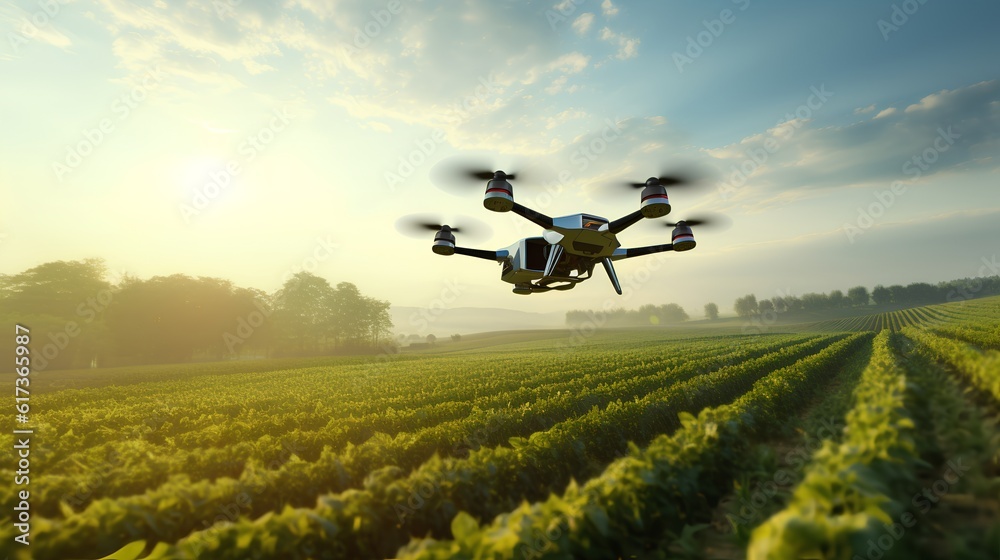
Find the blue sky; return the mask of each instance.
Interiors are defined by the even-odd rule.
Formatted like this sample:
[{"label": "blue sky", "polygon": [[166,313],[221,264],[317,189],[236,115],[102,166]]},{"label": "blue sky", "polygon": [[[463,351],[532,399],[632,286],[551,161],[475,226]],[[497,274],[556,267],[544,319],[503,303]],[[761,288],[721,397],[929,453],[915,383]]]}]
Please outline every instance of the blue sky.
[{"label": "blue sky", "polygon": [[[353,2],[220,0],[212,2],[41,1],[0,4],[0,96],[6,133],[0,137],[0,181],[7,201],[0,210],[0,274],[51,261],[103,256],[113,270],[145,277],[178,272],[221,277],[271,292],[293,271],[306,268],[335,282],[352,281],[369,294],[405,306],[439,306],[442,292],[460,286],[446,304],[550,311],[601,306],[609,298],[626,306],[677,301],[697,316],[705,302],[716,301],[725,311],[743,293],[792,293],[973,276],[997,253],[1000,200],[997,163],[1000,116],[1000,36],[994,32],[1000,6],[988,1],[706,2]],[[517,199],[553,216],[587,211],[614,219],[637,208],[636,192],[608,200],[603,186],[617,180],[637,181],[671,166],[695,165],[707,172],[700,190],[672,193],[675,217],[712,210],[732,217],[731,230],[700,235],[698,250],[665,258],[655,271],[636,258],[618,265],[620,276],[641,278],[628,298],[618,298],[601,277],[564,293],[515,297],[490,262],[433,256],[427,241],[399,237],[392,224],[412,211],[476,217],[493,227],[493,236],[468,245],[493,249],[538,232],[529,224],[483,210],[478,186],[461,198],[435,188],[428,176],[436,161],[474,153],[497,166],[525,165],[551,174],[568,170],[573,182],[557,187],[515,182]],[[670,230],[642,222],[618,237],[627,246],[662,243]]]}]

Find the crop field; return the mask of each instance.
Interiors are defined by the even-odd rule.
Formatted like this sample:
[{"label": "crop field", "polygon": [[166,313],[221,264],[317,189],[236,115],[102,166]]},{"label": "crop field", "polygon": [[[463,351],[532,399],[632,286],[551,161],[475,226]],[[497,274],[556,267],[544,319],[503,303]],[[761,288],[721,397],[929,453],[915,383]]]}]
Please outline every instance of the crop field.
[{"label": "crop field", "polygon": [[[994,297],[818,323],[806,329],[750,335],[653,329],[572,334],[481,347],[472,343],[448,353],[124,368],[99,372],[32,373],[31,546],[11,545],[18,530],[9,523],[0,527],[0,558],[165,558],[243,559],[254,558],[558,559],[609,558],[891,559],[896,558],[997,559],[1000,555],[1000,436],[995,423],[1000,404],[1000,298]],[[14,512],[21,498],[14,493],[15,464],[4,464],[0,495],[5,511]],[[10,432],[0,437],[8,450],[18,443]]]}]

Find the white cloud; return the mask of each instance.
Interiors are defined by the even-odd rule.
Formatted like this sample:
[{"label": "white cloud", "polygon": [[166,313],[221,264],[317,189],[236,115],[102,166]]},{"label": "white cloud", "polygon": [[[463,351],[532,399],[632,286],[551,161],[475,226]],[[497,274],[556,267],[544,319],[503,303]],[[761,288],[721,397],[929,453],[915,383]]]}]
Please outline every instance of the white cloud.
[{"label": "white cloud", "polygon": [[562,91],[568,79],[568,75],[562,75],[555,79],[551,84],[551,85],[545,88],[545,92],[551,95],[553,95]]},{"label": "white cloud", "polygon": [[918,111],[924,111],[932,109],[940,105],[947,97],[950,92],[946,90],[944,90],[936,94],[932,94],[924,97],[918,103],[909,105],[904,111],[908,113]]},{"label": "white cloud", "polygon": [[872,117],[844,126],[813,127],[809,121],[789,121],[760,133],[752,134],[733,144],[704,150],[721,175],[720,186],[731,185],[729,200],[762,208],[826,189],[872,183],[910,182],[952,169],[995,166],[996,162],[986,155],[997,153],[1000,142],[1000,110],[996,103],[1000,96],[1000,79],[927,96],[919,104],[919,109],[903,111],[893,108],[884,109]]},{"label": "white cloud", "polygon": [[589,12],[581,15],[572,23],[573,30],[580,35],[583,35],[587,33],[593,24],[595,18],[594,14]]},{"label": "white cloud", "polygon": [[612,17],[618,14],[619,10],[610,0],[603,0],[602,5],[601,3],[602,12],[605,17]]},{"label": "white cloud", "polygon": [[599,37],[603,41],[618,45],[618,50],[614,56],[620,60],[625,60],[637,56],[638,52],[638,48],[640,41],[638,38],[632,38],[617,34],[605,26],[600,32]]},{"label": "white cloud", "polygon": [[573,74],[583,71],[589,63],[590,57],[577,52],[573,52],[561,56],[552,62],[547,66],[547,70],[559,70],[566,73]]},{"label": "white cloud", "polygon": [[[5,49],[14,51],[15,56],[5,52],[0,55],[9,60],[15,58],[22,48],[26,48],[33,43],[45,44],[65,50],[72,46],[72,40],[59,30],[59,12],[54,16],[49,15],[41,9],[41,4],[33,5],[33,10],[29,12],[10,2],[4,2],[0,7],[0,22],[5,30],[4,41],[8,45]],[[64,4],[57,4],[61,10],[66,8]],[[35,14],[40,12],[43,17],[34,18]],[[42,25],[37,25],[34,21],[41,21]]]},{"label": "white cloud", "polygon": [[854,109],[853,114],[857,115],[860,114],[865,114],[874,111],[876,107],[874,103],[866,107]]},{"label": "white cloud", "polygon": [[[442,11],[426,3],[406,4],[385,23],[374,20],[369,2],[346,0],[335,7],[316,0],[293,0],[282,6],[255,0],[246,0],[219,15],[210,4],[189,3],[167,9],[151,5],[141,9],[123,0],[97,0],[104,11],[93,18],[112,35],[119,67],[136,74],[156,65],[169,77],[161,92],[191,97],[193,91],[222,95],[244,88],[262,73],[274,74],[275,89],[303,81],[335,91],[328,99],[359,119],[416,124],[443,129],[450,144],[465,150],[494,140],[501,130],[504,147],[546,151],[562,145],[562,139],[547,134],[543,120],[529,116],[541,112],[551,114],[551,94],[579,91],[579,84],[570,84],[569,77],[590,67],[590,56],[561,49],[545,18],[538,18],[528,7],[511,3],[467,4],[455,10]],[[590,31],[595,16],[583,14],[573,25],[578,32]],[[266,98],[270,89],[254,87],[254,97]],[[625,44],[623,56],[630,56],[635,47]]]}]

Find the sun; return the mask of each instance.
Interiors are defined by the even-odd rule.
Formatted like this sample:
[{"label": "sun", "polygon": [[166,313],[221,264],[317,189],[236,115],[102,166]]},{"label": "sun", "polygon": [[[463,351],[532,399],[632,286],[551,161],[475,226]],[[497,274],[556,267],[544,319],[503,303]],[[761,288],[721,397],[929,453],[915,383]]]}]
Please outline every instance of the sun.
[{"label": "sun", "polygon": [[213,182],[213,175],[226,172],[227,159],[221,156],[209,155],[197,155],[184,157],[174,165],[173,181],[184,193],[203,188],[205,185]]}]

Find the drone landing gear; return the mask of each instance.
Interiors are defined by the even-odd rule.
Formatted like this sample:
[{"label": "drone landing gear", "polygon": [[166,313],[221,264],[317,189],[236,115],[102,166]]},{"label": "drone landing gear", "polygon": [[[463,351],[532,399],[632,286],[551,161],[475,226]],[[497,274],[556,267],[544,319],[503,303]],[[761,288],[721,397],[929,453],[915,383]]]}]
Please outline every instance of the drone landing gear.
[{"label": "drone landing gear", "polygon": [[549,253],[543,274],[543,277],[548,277],[552,276],[556,265],[563,254],[564,250],[563,245],[555,244],[550,246],[550,250]]},{"label": "drone landing gear", "polygon": [[606,257],[601,261],[609,277],[614,288],[618,295],[622,295],[622,290],[618,279],[612,263],[610,259]]}]

